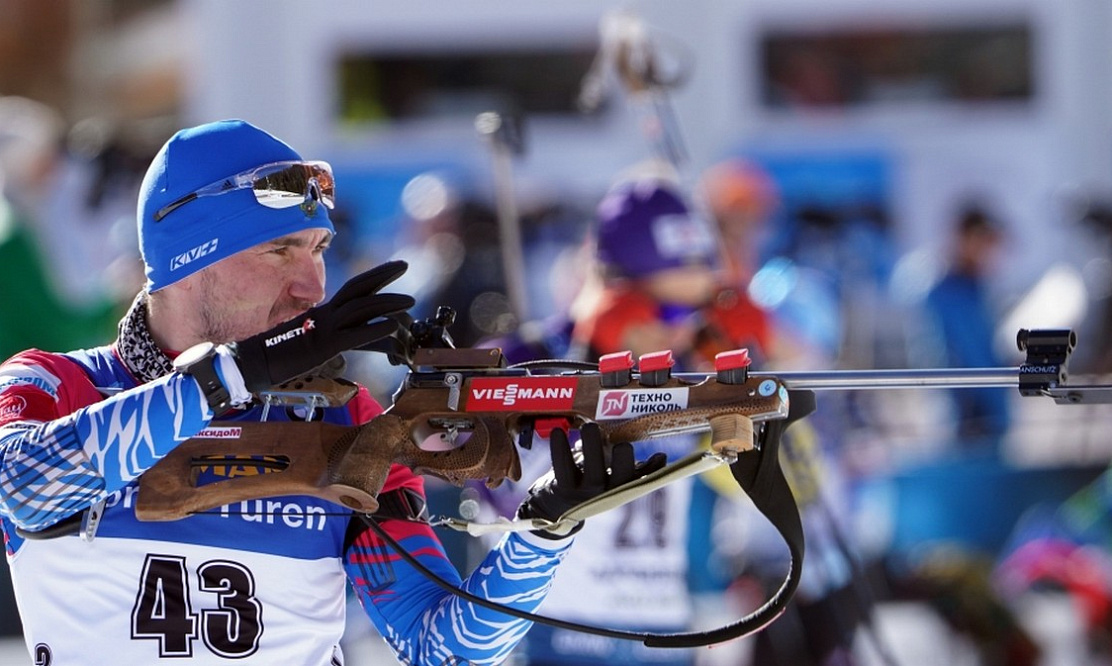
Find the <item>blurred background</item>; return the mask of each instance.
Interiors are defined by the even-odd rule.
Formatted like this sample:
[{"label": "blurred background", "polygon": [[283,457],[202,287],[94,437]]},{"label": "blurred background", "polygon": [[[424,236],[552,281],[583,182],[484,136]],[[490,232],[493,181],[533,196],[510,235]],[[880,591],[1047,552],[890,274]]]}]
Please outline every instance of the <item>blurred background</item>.
[{"label": "blurred background", "polygon": [[[812,369],[1018,366],[1019,328],[1073,328],[1081,340],[1070,364],[1071,382],[1106,381],[1112,360],[1112,5],[1102,0],[718,0],[528,3],[503,0],[302,3],[278,0],[0,0],[0,358],[31,346],[60,351],[112,340],[118,317],[143,281],[134,236],[134,194],[151,155],[179,127],[227,117],[244,118],[288,141],[304,156],[331,161],[338,180],[337,237],[330,258],[330,284],[393,256],[411,261],[404,288],[418,296],[418,315],[450,303],[460,315],[452,333],[460,345],[536,331],[539,322],[572,308],[584,282],[582,253],[598,201],[620,173],[651,158],[665,163],[698,206],[712,206],[697,185],[713,165],[739,159],[764,175],[759,230],[747,239],[744,291],[807,351],[766,369]],[[829,603],[856,618],[850,653],[859,663],[1112,664],[1112,528],[1105,470],[1111,453],[1112,410],[1102,405],[1061,406],[1012,391],[887,390],[821,392],[814,422],[825,516],[856,594]],[[721,526],[713,546],[719,596],[750,571],[744,541]],[[402,375],[378,359],[349,359],[354,372],[386,402]],[[19,664],[25,655],[9,583],[0,586],[0,627]],[[703,657],[707,663],[751,663],[744,643]],[[351,662],[358,660],[365,630],[353,632]],[[463,564],[471,550],[446,538]]]}]

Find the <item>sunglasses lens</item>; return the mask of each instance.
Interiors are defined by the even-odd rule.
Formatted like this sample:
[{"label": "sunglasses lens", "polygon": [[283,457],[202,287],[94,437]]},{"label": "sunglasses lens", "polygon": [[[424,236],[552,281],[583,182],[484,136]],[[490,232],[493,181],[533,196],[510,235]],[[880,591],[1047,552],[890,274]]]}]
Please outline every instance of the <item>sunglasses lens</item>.
[{"label": "sunglasses lens", "polygon": [[260,204],[272,208],[284,208],[297,206],[303,203],[307,197],[319,193],[319,201],[329,208],[334,208],[334,182],[331,170],[328,165],[320,162],[276,165],[273,171],[260,172],[255,175],[253,189],[256,199]]},{"label": "sunglasses lens", "polygon": [[316,161],[312,162],[281,162],[269,164],[210,184],[176,200],[158,210],[153,217],[156,223],[180,207],[201,197],[216,196],[251,187],[259,204],[271,208],[280,209],[301,205],[308,200],[318,201],[331,209],[335,204],[334,178],[330,166],[325,162]]}]

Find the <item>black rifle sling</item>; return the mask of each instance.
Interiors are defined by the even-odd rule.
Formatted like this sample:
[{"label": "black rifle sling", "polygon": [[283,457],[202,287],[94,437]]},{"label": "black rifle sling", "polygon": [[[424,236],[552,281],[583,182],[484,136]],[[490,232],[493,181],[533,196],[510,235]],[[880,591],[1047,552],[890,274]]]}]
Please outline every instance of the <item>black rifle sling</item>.
[{"label": "black rifle sling", "polygon": [[757,448],[740,454],[738,460],[731,465],[731,471],[740,486],[783,538],[790,552],[789,570],[779,589],[764,605],[736,622],[708,631],[677,633],[631,632],[577,623],[524,611],[503,605],[465,591],[428,569],[380,526],[374,515],[357,514],[373,532],[393,549],[410,565],[442,588],[470,602],[508,615],[559,628],[606,637],[640,641],[648,647],[682,648],[712,645],[751,634],[766,627],[785,610],[799,584],[805,548],[803,529],[796,502],[779,462],[780,439],[787,427],[814,411],[816,404],[814,393],[808,390],[791,390],[788,416],[784,419],[765,423]]}]

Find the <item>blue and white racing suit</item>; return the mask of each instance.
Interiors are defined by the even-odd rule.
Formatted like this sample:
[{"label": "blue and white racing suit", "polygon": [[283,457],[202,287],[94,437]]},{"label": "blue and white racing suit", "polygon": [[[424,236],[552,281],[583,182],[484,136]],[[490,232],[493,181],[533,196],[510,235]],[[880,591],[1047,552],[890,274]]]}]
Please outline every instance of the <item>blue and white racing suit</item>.
[{"label": "blue and white racing suit", "polygon": [[[351,584],[371,621],[405,664],[496,663],[504,659],[530,628],[529,622],[465,602],[422,576],[341,507],[307,495],[242,502],[172,522],[140,522],[134,513],[138,477],[180,443],[207,428],[213,415],[195,379],[175,372],[139,386],[112,345],[64,355],[31,350],[0,364],[0,521],[28,647],[37,664],[115,663],[262,664],[343,664],[339,642],[345,626],[346,585]],[[502,540],[463,582],[427,523],[384,519],[382,526],[433,571],[472,592],[523,610],[536,610],[568,545],[513,533]],[[15,529],[38,531],[78,514],[101,500],[107,500],[99,528],[91,541],[75,535],[25,540]],[[323,410],[326,422],[359,425],[382,411],[364,388],[347,406]],[[423,496],[423,480],[405,467],[393,467],[382,493],[405,487]],[[201,483],[231,475],[264,473],[254,466],[214,465],[201,470]],[[260,407],[221,416],[221,420],[260,420]],[[292,410],[272,409],[268,420],[298,418]]]}]

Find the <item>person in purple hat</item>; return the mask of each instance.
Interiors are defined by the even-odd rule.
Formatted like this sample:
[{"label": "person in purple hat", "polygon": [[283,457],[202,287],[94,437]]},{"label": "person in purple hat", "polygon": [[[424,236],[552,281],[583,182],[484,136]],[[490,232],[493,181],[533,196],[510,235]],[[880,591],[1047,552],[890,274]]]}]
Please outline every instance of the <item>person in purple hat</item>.
[{"label": "person in purple hat", "polygon": [[617,351],[631,350],[635,357],[648,352],[670,349],[679,353],[692,348],[702,327],[701,313],[711,302],[718,284],[716,268],[718,253],[714,232],[707,221],[695,213],[673,183],[655,177],[634,179],[618,184],[607,193],[598,206],[594,231],[595,257],[602,279],[602,291],[593,308],[578,315],[572,335],[573,343],[590,358]]},{"label": "person in purple hat", "polygon": [[[674,350],[678,364],[695,364],[695,346],[707,306],[716,291],[718,249],[712,227],[689,206],[677,183],[642,172],[639,164],[630,177],[613,186],[599,202],[590,238],[601,291],[596,291],[592,279],[571,311],[573,345],[566,357],[595,362],[603,354],[629,350],[637,357],[648,352]],[[626,630],[671,633],[690,631],[695,625],[697,601],[689,584],[689,536],[695,479],[683,479],[584,523],[543,606],[547,613],[568,621],[619,627]],[[536,625],[518,651],[530,666],[602,666],[610,664],[692,666],[698,653],[690,648],[651,650],[638,642],[598,636],[583,637],[566,628]],[[675,435],[632,443],[638,459],[660,454],[679,460],[699,443],[694,435]],[[492,512],[511,514],[518,491],[511,482],[486,493]],[[520,452],[524,479],[548,464],[542,448]],[[590,591],[591,603],[583,603],[585,589]]]},{"label": "person in purple hat", "polygon": [[[182,130],[167,141],[146,171],[136,211],[147,282],[119,324],[117,340],[107,346],[64,353],[31,349],[0,364],[0,520],[28,648],[35,664],[122,663],[344,664],[340,641],[345,625],[346,590],[350,584],[373,623],[403,664],[499,663],[522,638],[532,623],[460,600],[398,558],[357,513],[312,496],[286,496],[240,503],[170,522],[139,522],[134,511],[139,477],[179,444],[201,432],[213,419],[255,421],[265,418],[258,394],[396,332],[397,316],[415,305],[410,296],[382,292],[407,269],[403,262],[389,262],[350,279],[326,302],[324,255],[335,232],[329,214],[337,194],[329,164],[302,159],[290,146],[247,122],[232,119]],[[425,517],[422,479],[395,464],[380,495],[379,524],[430,569],[457,586],[524,610],[536,610],[572,538],[526,532],[507,535],[465,581],[450,563]],[[357,396],[341,407],[269,409],[267,421],[321,420],[338,425],[364,424],[383,410],[361,386]],[[562,480],[536,486],[521,508],[524,516],[554,518],[585,492],[572,476],[598,476],[595,468],[578,469],[572,461]],[[267,472],[251,465],[213,466],[200,473],[206,478]]]}]

